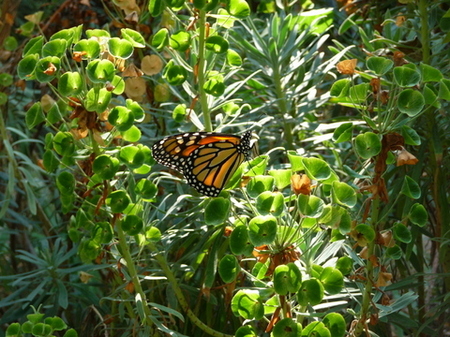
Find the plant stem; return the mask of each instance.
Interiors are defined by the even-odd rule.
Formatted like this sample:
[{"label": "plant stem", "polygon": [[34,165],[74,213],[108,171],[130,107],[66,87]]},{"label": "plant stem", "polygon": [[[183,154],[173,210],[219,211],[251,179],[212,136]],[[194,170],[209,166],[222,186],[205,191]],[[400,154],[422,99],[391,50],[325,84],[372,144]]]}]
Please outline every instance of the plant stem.
[{"label": "plant stem", "polygon": [[147,304],[146,297],[141,285],[135,266],[134,262],[132,258],[126,238],[125,234],[122,229],[121,226],[116,224],[118,226],[115,226],[117,230],[119,240],[118,241],[122,256],[126,263],[127,268],[136,293],[135,300],[136,298],[136,305],[141,307],[144,311],[145,317],[143,320],[147,326],[151,327],[154,324],[150,318],[151,315],[150,310]]},{"label": "plant stem", "polygon": [[418,6],[421,25],[420,32],[421,36],[422,50],[422,62],[426,64],[430,64],[430,48],[429,31],[429,27],[428,23],[429,13],[427,7],[429,1],[423,0],[419,0]]},{"label": "plant stem", "polygon": [[198,61],[198,87],[199,99],[203,115],[204,121],[205,131],[212,131],[212,125],[210,113],[207,99],[207,95],[203,88],[205,83],[205,78],[206,64],[205,53],[206,31],[205,27],[206,23],[206,12],[200,9],[198,18],[199,30],[199,38]]},{"label": "plant stem", "polygon": [[180,305],[191,321],[199,328],[206,333],[214,337],[234,337],[232,336],[215,330],[211,328],[202,322],[194,313],[189,307],[188,303],[185,298],[181,289],[178,284],[176,279],[165,259],[162,255],[158,253],[155,245],[151,243],[148,243],[149,249],[155,253],[154,257],[162,269],[167,279],[171,286]]},{"label": "plant stem", "polygon": [[[372,298],[372,292],[374,276],[374,266],[372,262],[372,257],[374,254],[375,242],[373,241],[368,243],[367,247],[368,251],[367,253],[366,276],[366,280],[361,307],[360,317],[358,322],[353,332],[353,336],[359,336],[363,333],[366,328],[366,323],[370,315],[370,311]],[[377,227],[379,214],[380,204],[380,198],[376,195],[372,201],[371,224],[373,229],[377,232]]]},{"label": "plant stem", "polygon": [[273,64],[273,80],[275,85],[275,89],[277,98],[277,102],[279,110],[280,115],[283,120],[284,128],[284,132],[286,144],[286,149],[294,149],[293,142],[293,137],[292,133],[291,124],[287,122],[284,117],[284,114],[288,112],[286,97],[281,82],[280,68],[279,64]]}]

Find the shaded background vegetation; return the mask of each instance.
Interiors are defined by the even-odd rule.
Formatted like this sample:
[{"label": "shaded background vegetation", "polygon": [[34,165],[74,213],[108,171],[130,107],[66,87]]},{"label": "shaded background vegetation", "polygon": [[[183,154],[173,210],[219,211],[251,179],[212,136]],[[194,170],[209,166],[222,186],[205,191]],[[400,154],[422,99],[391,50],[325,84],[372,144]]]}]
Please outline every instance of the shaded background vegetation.
[{"label": "shaded background vegetation", "polygon": [[[16,68],[22,56],[22,48],[30,37],[40,34],[48,37],[60,30],[82,24],[87,28],[109,29],[114,36],[124,27],[136,29],[148,40],[159,29],[160,20],[142,12],[139,22],[130,21],[117,5],[109,1],[71,1],[35,2],[3,0],[1,12],[0,55],[1,66],[0,73],[13,75],[13,82],[0,82],[0,89],[8,98],[1,106],[0,129],[0,276],[0,337],[9,323],[23,320],[32,311],[30,304],[50,316],[60,316],[82,336],[105,336],[104,331],[111,328],[114,336],[133,335],[139,328],[131,317],[120,320],[119,300],[132,304],[124,294],[133,292],[119,264],[120,256],[112,245],[104,247],[104,253],[90,263],[81,260],[67,230],[72,214],[62,214],[59,193],[52,175],[44,170],[41,163],[48,125],[41,124],[30,131],[25,124],[25,113],[32,104],[51,92],[46,85],[17,79]],[[350,145],[333,142],[332,133],[338,124],[361,119],[356,109],[334,103],[329,94],[333,81],[341,77],[330,60],[341,50],[346,50],[344,58],[355,58],[363,65],[367,56],[376,55],[392,58],[395,51],[401,51],[408,62],[430,64],[449,77],[449,37],[450,25],[444,15],[448,9],[448,3],[436,1],[410,1],[405,4],[394,1],[317,1],[311,4],[317,8],[334,7],[333,24],[326,41],[302,40],[296,48],[314,49],[315,53],[302,55],[302,66],[292,75],[275,77],[273,69],[287,70],[292,62],[293,46],[278,40],[277,48],[290,56],[278,64],[250,49],[245,43],[255,44],[261,37],[273,14],[261,12],[263,2],[251,1],[253,20],[245,20],[230,33],[230,43],[245,59],[245,68],[232,79],[239,82],[251,76],[258,82],[240,87],[235,95],[251,107],[230,125],[230,132],[252,126],[259,137],[260,154],[271,153],[269,167],[284,169],[288,167],[284,152],[273,150],[279,147],[321,157],[349,183],[356,182],[362,161],[350,150]],[[449,155],[450,142],[448,100],[440,105],[428,110],[409,124],[420,137],[421,143],[409,150],[419,159],[417,165],[387,170],[383,176],[393,200],[401,187],[399,182],[407,174],[417,182],[421,191],[420,201],[428,211],[427,226],[411,228],[412,242],[401,244],[404,256],[386,263],[393,275],[390,291],[403,294],[413,290],[418,299],[403,310],[403,315],[390,315],[372,328],[379,336],[450,336],[448,322],[450,275],[450,216]],[[209,262],[203,258],[216,234],[215,229],[205,225],[203,217],[204,202],[178,199],[178,191],[189,193],[189,187],[169,180],[161,183],[156,206],[148,206],[148,214],[156,209],[170,215],[152,218],[164,235],[161,244],[175,276],[182,283],[193,310],[207,324],[222,332],[233,334],[243,321],[233,315],[228,307],[230,296],[217,281],[207,294],[201,292]],[[168,118],[176,104],[187,99],[174,89],[165,103],[155,98],[155,90],[161,79],[147,78],[148,85],[141,102],[148,117],[140,126],[143,133],[142,142],[148,145],[161,136],[192,128]],[[176,295],[167,283],[151,278],[144,284],[149,301],[178,309]],[[391,204],[385,205],[387,215],[379,224],[380,231],[407,214],[412,202],[406,199],[390,209]],[[135,248],[141,275],[160,275],[160,267],[152,257],[152,250],[140,255]],[[189,337],[203,334],[188,319],[184,322],[168,315],[165,324]],[[387,37],[386,22],[400,20],[407,20],[403,31],[395,30]],[[26,15],[31,15],[43,10],[42,20],[28,31]],[[284,15],[302,12],[302,3],[285,4]],[[9,48],[10,36],[16,39],[17,47]],[[146,1],[137,1],[139,8],[148,8]],[[416,325],[403,324],[405,315]],[[176,193],[166,199],[163,195],[168,191]],[[360,212],[367,206],[360,202]],[[188,267],[196,264],[194,271]]]}]

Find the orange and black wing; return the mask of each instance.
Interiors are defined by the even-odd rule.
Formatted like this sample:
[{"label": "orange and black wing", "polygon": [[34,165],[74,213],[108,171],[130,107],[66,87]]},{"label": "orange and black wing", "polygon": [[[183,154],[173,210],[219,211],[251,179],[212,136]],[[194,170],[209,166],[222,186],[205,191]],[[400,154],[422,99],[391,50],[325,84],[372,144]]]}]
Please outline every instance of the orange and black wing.
[{"label": "orange and black wing", "polygon": [[154,158],[160,163],[183,173],[189,184],[202,194],[214,197],[218,195],[229,179],[241,164],[248,156],[251,149],[250,143],[251,137],[251,132],[247,131],[241,137],[239,136],[217,133],[197,132],[180,134],[167,137],[154,144],[152,150]]}]

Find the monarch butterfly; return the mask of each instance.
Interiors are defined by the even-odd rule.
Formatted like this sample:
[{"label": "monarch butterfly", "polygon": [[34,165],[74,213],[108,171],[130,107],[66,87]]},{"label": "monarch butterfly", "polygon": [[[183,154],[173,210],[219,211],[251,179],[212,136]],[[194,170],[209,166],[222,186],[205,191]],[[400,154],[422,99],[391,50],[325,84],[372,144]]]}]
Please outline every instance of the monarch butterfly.
[{"label": "monarch butterfly", "polygon": [[218,196],[228,180],[234,173],[243,161],[248,157],[251,150],[251,131],[247,131],[241,136],[231,135],[222,133],[204,132],[193,132],[185,133],[169,136],[155,143],[152,148],[153,158],[161,164],[181,172],[185,177],[188,183],[203,195],[214,197]]}]

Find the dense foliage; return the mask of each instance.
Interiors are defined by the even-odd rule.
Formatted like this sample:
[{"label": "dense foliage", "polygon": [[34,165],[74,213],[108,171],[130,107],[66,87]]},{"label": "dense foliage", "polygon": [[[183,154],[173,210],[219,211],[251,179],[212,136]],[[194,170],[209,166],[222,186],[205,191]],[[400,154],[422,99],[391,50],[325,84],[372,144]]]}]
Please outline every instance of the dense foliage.
[{"label": "dense foliage", "polygon": [[[1,10],[0,89],[0,336],[346,336],[443,336],[448,334],[450,263],[447,252],[450,243],[449,126],[450,78],[448,56],[450,37],[450,7],[443,1],[305,1],[131,0],[63,2],[19,4],[6,0]],[[237,168],[218,197],[204,197],[185,181],[187,166],[179,163],[181,174],[154,161],[151,148],[156,141],[168,135],[200,130],[240,135],[251,129],[256,143],[253,156]]]}]

